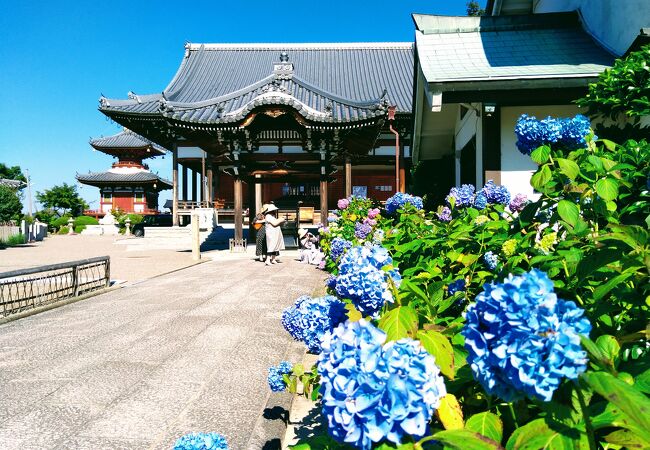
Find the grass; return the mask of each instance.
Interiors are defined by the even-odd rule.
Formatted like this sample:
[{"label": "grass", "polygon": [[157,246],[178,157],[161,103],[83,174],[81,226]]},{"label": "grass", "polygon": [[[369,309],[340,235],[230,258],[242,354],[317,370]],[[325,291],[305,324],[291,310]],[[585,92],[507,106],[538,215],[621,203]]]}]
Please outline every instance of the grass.
[{"label": "grass", "polygon": [[22,234],[16,234],[11,236],[6,240],[0,240],[0,246],[5,247],[13,247],[24,244],[25,242],[25,236]]}]

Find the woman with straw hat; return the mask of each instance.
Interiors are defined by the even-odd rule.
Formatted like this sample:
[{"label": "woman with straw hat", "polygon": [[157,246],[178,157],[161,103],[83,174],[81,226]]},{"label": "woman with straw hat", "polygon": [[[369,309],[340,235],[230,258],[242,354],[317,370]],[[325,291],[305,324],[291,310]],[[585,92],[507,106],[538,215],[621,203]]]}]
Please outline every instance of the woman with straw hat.
[{"label": "woman with straw hat", "polygon": [[284,249],[284,239],[280,225],[284,222],[284,219],[278,217],[278,207],[272,204],[269,204],[266,210],[265,217],[265,229],[267,252],[270,258],[265,261],[266,265],[274,264],[279,261],[279,251]]},{"label": "woman with straw hat", "polygon": [[264,218],[269,205],[264,203],[260,212],[256,215],[254,225],[255,230],[256,228],[256,258],[260,261],[265,261],[267,257],[266,234],[266,226]]}]

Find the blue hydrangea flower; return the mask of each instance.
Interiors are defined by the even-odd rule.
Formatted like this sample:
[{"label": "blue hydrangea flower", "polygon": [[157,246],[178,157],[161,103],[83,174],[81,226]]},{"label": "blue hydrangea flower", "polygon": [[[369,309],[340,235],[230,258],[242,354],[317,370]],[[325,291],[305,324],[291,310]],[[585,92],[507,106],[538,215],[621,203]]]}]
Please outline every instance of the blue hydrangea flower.
[{"label": "blue hydrangea flower", "polygon": [[561,130],[561,137],[559,141],[560,147],[570,150],[586,147],[586,140],[585,138],[590,132],[591,125],[589,119],[583,115],[579,114],[572,118],[559,119]]},{"label": "blue hydrangea flower", "polygon": [[422,198],[417,196],[413,196],[409,194],[398,192],[386,201],[385,208],[388,214],[392,214],[407,204],[413,205],[416,209],[420,210],[423,209],[423,202]]},{"label": "blue hydrangea flower", "polygon": [[386,440],[399,445],[406,434],[418,438],[426,435],[428,422],[447,391],[434,358],[422,348],[419,342],[407,339],[385,343],[386,334],[363,319],[356,322],[346,322],[340,325],[323,341],[323,349],[318,365],[321,378],[322,410],[328,421],[328,430],[335,439],[361,449],[369,449],[376,443]]},{"label": "blue hydrangea flower", "polygon": [[549,401],[564,378],[575,379],[586,369],[588,358],[580,343],[580,335],[588,335],[591,330],[591,324],[574,302],[558,299],[553,290],[553,283],[544,272],[534,269],[520,276],[511,275],[501,283],[486,284],[474,303],[469,306],[465,314],[466,322],[462,331],[469,354],[468,361],[475,377],[488,393],[500,397],[507,402],[526,397]]},{"label": "blue hydrangea flower", "polygon": [[447,203],[451,206],[451,201],[452,197],[455,200],[454,207],[459,208],[472,206],[474,204],[474,200],[475,186],[468,184],[464,184],[459,187],[452,187],[447,197],[446,196]]},{"label": "blue hydrangea flower", "polygon": [[479,191],[476,195],[474,199],[474,202],[473,207],[479,210],[485,209],[486,208],[488,203],[488,199],[486,195],[483,191]]},{"label": "blue hydrangea flower", "polygon": [[325,334],[331,332],[333,328],[347,319],[347,311],[344,303],[334,296],[329,295],[322,297],[312,298],[307,296],[303,296],[298,299],[294,305],[284,310],[282,317],[282,323],[284,327],[295,340],[304,342],[309,351],[316,354],[320,353],[321,349],[321,342]]},{"label": "blue hydrangea flower", "polygon": [[270,389],[274,392],[280,392],[286,390],[286,385],[283,379],[283,375],[291,373],[293,368],[292,364],[286,361],[284,361],[277,365],[279,366],[273,366],[269,368],[269,373],[267,379]]},{"label": "blue hydrangea flower", "polygon": [[344,238],[337,237],[332,240],[330,247],[330,257],[333,261],[337,261],[346,251],[352,247],[352,243]]},{"label": "blue hydrangea flower", "polygon": [[336,285],[336,277],[332,275],[328,276],[328,277],[325,282],[327,288],[334,289]]},{"label": "blue hydrangea flower", "polygon": [[[392,267],[393,261],[386,249],[378,245],[354,246],[341,258],[339,265],[339,271],[336,282],[336,292],[342,298],[350,299],[359,312],[375,317],[386,302],[392,303],[394,299],[388,283],[390,278],[398,287],[401,281],[401,277],[398,270]],[[391,268],[387,272],[384,267]]]},{"label": "blue hydrangea flower", "polygon": [[456,280],[448,285],[448,291],[449,295],[453,295],[457,292],[464,292],[466,288],[466,283],[465,279],[461,278]]},{"label": "blue hydrangea flower", "polygon": [[518,120],[515,127],[515,133],[517,137],[517,147],[521,153],[528,155],[539,146],[546,145],[550,145],[561,148],[572,150],[583,147],[587,144],[585,138],[590,132],[590,124],[589,119],[584,116],[579,114],[572,118],[563,118],[557,119],[549,117],[542,120],[538,120],[533,116],[528,116],[524,114]]},{"label": "blue hydrangea flower", "polygon": [[441,221],[444,222],[450,222],[452,219],[452,213],[450,208],[445,206],[440,209],[439,210],[436,214],[437,218]]},{"label": "blue hydrangea flower", "polygon": [[385,233],[382,229],[378,229],[374,232],[373,236],[372,243],[376,245],[381,244],[385,237]]},{"label": "blue hydrangea flower", "polygon": [[213,432],[208,433],[190,433],[178,438],[173,448],[175,450],[228,450],[227,440],[223,435]]},{"label": "blue hydrangea flower", "polygon": [[490,179],[485,185],[482,190],[489,204],[497,204],[508,205],[511,198],[511,194],[505,186],[497,185]]},{"label": "blue hydrangea flower", "polygon": [[489,251],[484,254],[483,259],[486,264],[490,270],[494,271],[496,269],[498,262],[498,256],[491,251]]},{"label": "blue hydrangea flower", "polygon": [[358,222],[355,226],[355,237],[362,240],[367,238],[366,237],[372,232],[372,227],[371,225],[366,223]]}]

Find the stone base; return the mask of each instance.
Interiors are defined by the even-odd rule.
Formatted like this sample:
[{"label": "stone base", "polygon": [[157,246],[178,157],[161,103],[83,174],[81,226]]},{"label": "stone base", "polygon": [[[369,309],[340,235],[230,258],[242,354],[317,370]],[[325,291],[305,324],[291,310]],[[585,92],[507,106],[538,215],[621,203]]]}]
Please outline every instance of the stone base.
[{"label": "stone base", "polygon": [[114,225],[87,225],[85,229],[80,233],[83,235],[119,235],[119,228]]}]

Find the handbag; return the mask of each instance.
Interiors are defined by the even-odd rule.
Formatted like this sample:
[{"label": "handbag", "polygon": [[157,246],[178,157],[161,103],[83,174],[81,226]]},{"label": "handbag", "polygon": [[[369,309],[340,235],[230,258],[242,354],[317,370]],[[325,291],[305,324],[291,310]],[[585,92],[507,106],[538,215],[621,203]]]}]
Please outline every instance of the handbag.
[{"label": "handbag", "polygon": [[259,231],[261,229],[264,224],[262,223],[255,222],[253,225],[253,228],[257,231]]}]

